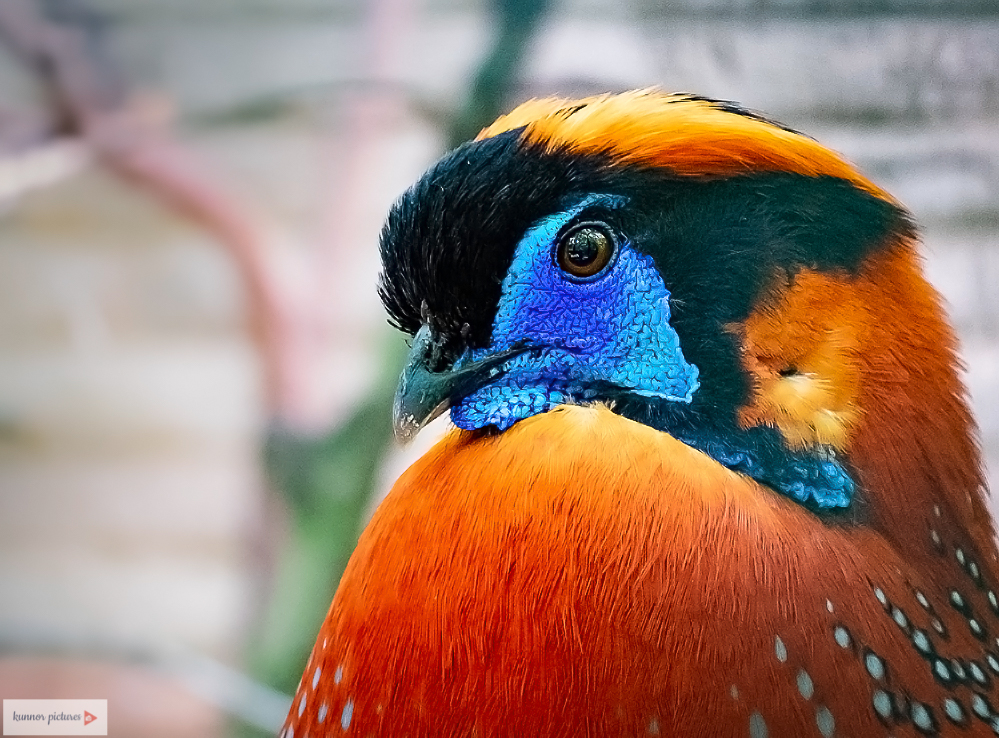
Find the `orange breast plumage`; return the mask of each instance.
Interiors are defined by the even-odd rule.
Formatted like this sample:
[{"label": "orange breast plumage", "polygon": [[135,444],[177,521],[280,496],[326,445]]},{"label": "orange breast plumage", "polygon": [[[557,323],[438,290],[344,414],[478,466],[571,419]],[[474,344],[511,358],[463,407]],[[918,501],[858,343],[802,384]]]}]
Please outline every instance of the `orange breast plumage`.
[{"label": "orange breast plumage", "polygon": [[967,609],[955,608],[950,589],[925,577],[879,536],[863,529],[829,530],[798,506],[726,469],[670,437],[600,408],[567,407],[530,419],[495,438],[454,432],[403,475],[362,537],[308,663],[289,718],[287,736],[336,734],[438,736],[758,736],[887,734],[887,725],[944,728],[947,722],[974,728],[997,671],[995,643],[976,638],[968,613],[978,614],[983,630],[996,622],[989,598],[965,567],[983,577],[982,561],[946,561]]}]

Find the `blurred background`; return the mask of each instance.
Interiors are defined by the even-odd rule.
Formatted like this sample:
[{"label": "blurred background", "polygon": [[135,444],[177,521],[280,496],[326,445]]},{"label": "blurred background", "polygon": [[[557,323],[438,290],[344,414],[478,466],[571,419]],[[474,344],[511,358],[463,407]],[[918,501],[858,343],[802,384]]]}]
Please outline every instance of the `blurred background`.
[{"label": "blurred background", "polygon": [[0,5],[0,697],[108,698],[111,736],[265,736],[278,728],[357,531],[377,498],[433,434],[403,454],[389,438],[389,402],[404,345],[385,324],[375,293],[378,230],[389,205],[433,159],[518,101],[542,94],[576,95],[654,85],[738,101],[808,133],[841,152],[911,208],[924,230],[927,272],[946,298],[960,335],[994,490],[999,486],[999,6],[990,0],[495,0],[1,0]]}]

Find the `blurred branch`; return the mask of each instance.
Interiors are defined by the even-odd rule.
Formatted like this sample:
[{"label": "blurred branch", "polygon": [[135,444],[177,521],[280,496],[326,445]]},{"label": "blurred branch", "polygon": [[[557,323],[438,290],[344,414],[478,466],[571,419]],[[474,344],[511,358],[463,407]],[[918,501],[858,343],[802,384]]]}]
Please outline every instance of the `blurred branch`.
[{"label": "blurred branch", "polygon": [[50,101],[49,113],[54,122],[56,132],[64,134],[81,134],[88,113],[123,108],[127,92],[124,81],[105,52],[105,25],[101,15],[93,11],[88,3],[45,0],[4,0],[0,5],[0,33],[10,49],[32,68],[36,76],[44,85]]},{"label": "blurred branch", "polygon": [[301,285],[282,284],[268,254],[274,226],[262,222],[231,191],[214,170],[170,133],[163,104],[129,95],[122,76],[105,52],[104,25],[87,3],[64,0],[38,2],[31,0],[3,0],[0,4],[0,36],[32,68],[49,95],[53,130],[79,137],[96,158],[120,174],[146,188],[214,233],[232,256],[246,285],[251,319],[260,349],[265,378],[265,396],[273,414],[295,423],[309,400],[300,397],[307,345],[314,331],[302,330]]},{"label": "blurred branch", "polygon": [[551,0],[493,0],[492,9],[498,28],[491,50],[479,67],[466,100],[456,116],[449,135],[449,147],[453,147],[476,136],[480,130],[504,112],[529,43],[538,25],[551,6]]},{"label": "blurred branch", "polygon": [[348,420],[334,432],[311,439],[277,426],[269,431],[265,448],[265,464],[274,487],[284,491],[288,504],[290,530],[278,560],[271,594],[249,651],[251,672],[267,683],[288,691],[294,691],[340,578],[356,544],[385,453],[393,438],[388,410],[406,346],[396,335],[383,348],[383,371],[373,390]]},{"label": "blurred branch", "polygon": [[[273,591],[249,651],[254,673],[268,683],[293,692],[361,528],[383,459],[392,442],[389,410],[406,347],[399,336],[393,335],[382,343],[380,371],[368,394],[346,421],[334,431],[311,437],[279,424],[270,427],[265,448],[265,465],[276,489],[284,491],[291,529],[278,560]],[[366,5],[363,47],[367,52],[362,64],[362,77],[378,84],[355,88],[346,97],[339,135],[330,141],[330,182],[320,237],[316,249],[321,295],[334,295],[341,290],[344,268],[357,244],[350,227],[363,207],[363,193],[379,184],[371,179],[374,163],[404,110],[403,89],[385,82],[399,77],[399,50],[411,29],[416,0],[374,0]],[[318,311],[337,309],[349,311],[350,306],[329,299],[315,306]]]}]

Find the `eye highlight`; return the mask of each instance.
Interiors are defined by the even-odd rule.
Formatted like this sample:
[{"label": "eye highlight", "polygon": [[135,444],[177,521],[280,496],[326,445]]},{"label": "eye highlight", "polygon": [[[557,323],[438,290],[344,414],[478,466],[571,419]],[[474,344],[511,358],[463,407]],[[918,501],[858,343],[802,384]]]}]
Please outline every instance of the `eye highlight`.
[{"label": "eye highlight", "polygon": [[610,262],[615,254],[617,243],[612,231],[607,225],[601,222],[584,222],[578,224],[561,236],[556,249],[555,260],[560,269],[570,276],[579,279],[591,278],[600,273]]}]

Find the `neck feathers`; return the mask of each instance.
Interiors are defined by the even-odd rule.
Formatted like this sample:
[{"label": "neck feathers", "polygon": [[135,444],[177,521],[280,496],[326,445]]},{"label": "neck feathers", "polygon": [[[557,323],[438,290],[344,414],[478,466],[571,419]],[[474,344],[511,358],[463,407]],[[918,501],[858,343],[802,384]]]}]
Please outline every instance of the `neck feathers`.
[{"label": "neck feathers", "polygon": [[[944,318],[938,293],[922,278],[912,242],[906,242],[872,260],[857,286],[870,292],[870,357],[865,363],[866,381],[860,398],[864,413],[850,452],[863,478],[861,482],[880,498],[873,508],[876,524],[902,538],[898,543],[914,551],[930,549],[943,554],[942,549],[972,543],[983,553],[994,549],[992,521],[984,502],[985,486],[975,424],[968,406],[965,389],[959,378],[955,335]],[[954,540],[970,536],[970,541]]]},{"label": "neck feathers", "polygon": [[974,424],[957,371],[956,338],[944,318],[939,296],[921,275],[914,240],[899,238],[865,260],[856,274],[805,271],[783,278],[745,323],[732,329],[741,337],[744,367],[752,378],[753,396],[738,416],[744,427],[764,423],[778,427],[791,447],[819,443],[846,455],[864,492],[868,522],[902,550],[938,555],[946,537],[966,537],[982,551],[992,548],[993,527],[983,499],[984,484]]}]

